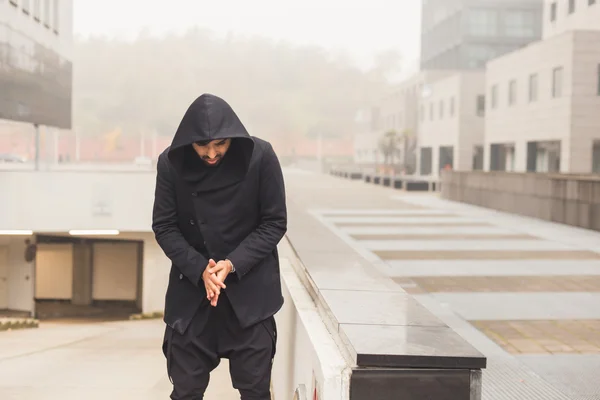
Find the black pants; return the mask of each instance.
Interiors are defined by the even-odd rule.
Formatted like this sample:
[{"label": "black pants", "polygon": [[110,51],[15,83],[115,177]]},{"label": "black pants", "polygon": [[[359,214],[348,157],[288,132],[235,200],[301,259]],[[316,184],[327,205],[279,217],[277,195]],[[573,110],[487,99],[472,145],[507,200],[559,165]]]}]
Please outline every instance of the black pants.
[{"label": "black pants", "polygon": [[271,400],[270,389],[271,371],[276,345],[276,325],[273,317],[246,329],[242,329],[224,292],[221,292],[217,307],[213,308],[205,301],[199,310],[186,331],[182,336],[167,325],[163,347],[163,351],[167,359],[167,368],[174,387],[170,398],[174,400],[201,400],[209,383],[209,373],[218,366],[221,358],[229,359],[231,377],[234,388],[239,390],[242,400]]}]

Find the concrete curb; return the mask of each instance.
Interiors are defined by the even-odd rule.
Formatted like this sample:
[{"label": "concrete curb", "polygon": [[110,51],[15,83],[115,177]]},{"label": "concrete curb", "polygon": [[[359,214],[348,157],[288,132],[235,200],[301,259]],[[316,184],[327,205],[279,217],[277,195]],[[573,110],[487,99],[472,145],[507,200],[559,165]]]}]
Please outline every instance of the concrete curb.
[{"label": "concrete curb", "polygon": [[39,320],[31,318],[0,318],[0,331],[6,331],[19,329],[38,328],[39,326]]}]

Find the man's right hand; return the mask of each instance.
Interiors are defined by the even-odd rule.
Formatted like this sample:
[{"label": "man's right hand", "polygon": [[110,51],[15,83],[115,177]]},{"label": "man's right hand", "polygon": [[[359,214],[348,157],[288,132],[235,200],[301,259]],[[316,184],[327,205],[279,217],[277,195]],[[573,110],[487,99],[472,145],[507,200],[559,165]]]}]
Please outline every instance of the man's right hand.
[{"label": "man's right hand", "polygon": [[224,283],[218,278],[216,273],[210,273],[209,269],[216,266],[216,262],[211,258],[202,275],[202,276],[207,294],[207,299],[212,300],[215,295],[220,295],[220,290],[221,288],[225,289],[226,287]]}]

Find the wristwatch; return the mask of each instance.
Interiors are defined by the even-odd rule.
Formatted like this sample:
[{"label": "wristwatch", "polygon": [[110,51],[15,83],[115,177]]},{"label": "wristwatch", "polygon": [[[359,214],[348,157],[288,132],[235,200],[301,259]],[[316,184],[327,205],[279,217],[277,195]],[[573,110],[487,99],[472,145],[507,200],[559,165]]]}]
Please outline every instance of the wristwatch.
[{"label": "wristwatch", "polygon": [[235,266],[233,264],[230,260],[225,260],[228,261],[231,267],[230,275],[231,274],[232,274],[236,272]]}]

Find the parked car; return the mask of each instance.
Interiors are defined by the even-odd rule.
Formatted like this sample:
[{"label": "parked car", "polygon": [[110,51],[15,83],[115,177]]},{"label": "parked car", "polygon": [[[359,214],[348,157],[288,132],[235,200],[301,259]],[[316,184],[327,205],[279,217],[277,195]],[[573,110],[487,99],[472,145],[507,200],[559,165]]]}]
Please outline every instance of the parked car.
[{"label": "parked car", "polygon": [[0,153],[0,163],[25,163],[25,160],[21,157],[17,155],[13,154],[5,153]]}]

